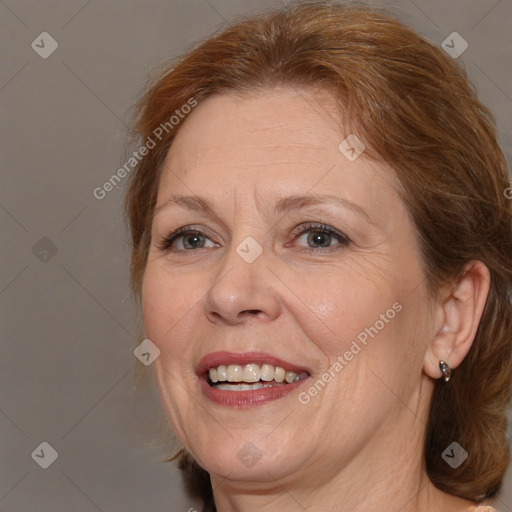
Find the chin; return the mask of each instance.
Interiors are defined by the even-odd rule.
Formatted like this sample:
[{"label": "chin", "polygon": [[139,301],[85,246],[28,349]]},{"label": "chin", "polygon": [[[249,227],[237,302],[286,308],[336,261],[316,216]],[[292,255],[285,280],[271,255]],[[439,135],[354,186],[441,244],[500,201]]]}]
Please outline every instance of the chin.
[{"label": "chin", "polygon": [[[300,471],[306,460],[302,451],[300,455],[293,456],[293,450],[285,451],[282,440],[276,439],[271,441],[263,435],[259,438],[255,434],[254,441],[249,441],[250,435],[238,435],[234,432],[233,437],[226,435],[221,442],[213,440],[205,446],[195,446],[192,454],[203,468],[211,474],[234,481],[257,482],[274,481],[278,478],[284,477],[288,474]],[[210,448],[215,445],[214,451]]]}]

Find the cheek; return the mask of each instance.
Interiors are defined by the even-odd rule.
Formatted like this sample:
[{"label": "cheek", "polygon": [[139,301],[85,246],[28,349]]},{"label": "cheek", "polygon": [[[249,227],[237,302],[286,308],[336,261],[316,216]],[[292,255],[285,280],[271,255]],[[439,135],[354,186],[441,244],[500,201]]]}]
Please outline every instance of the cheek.
[{"label": "cheek", "polygon": [[175,347],[183,337],[183,331],[187,329],[188,319],[193,313],[194,306],[197,305],[197,298],[187,290],[195,289],[188,279],[186,284],[179,277],[172,275],[161,266],[155,263],[148,263],[143,282],[142,295],[142,313],[146,336],[158,346],[163,353],[171,347]]},{"label": "cheek", "polygon": [[299,281],[295,276],[294,286],[295,297],[302,297],[302,301],[289,306],[302,329],[315,346],[315,357],[322,371],[326,371],[341,355],[347,362],[348,374],[370,366],[376,370],[380,368],[386,372],[395,372],[399,366],[407,364],[407,368],[416,369],[421,362],[423,342],[421,338],[425,317],[425,287],[413,287],[411,283],[417,284],[418,278],[415,272],[407,274],[385,261],[378,266],[357,264],[353,261],[347,261],[345,267],[330,275],[312,272]]},{"label": "cheek", "polygon": [[[142,315],[146,334],[153,342],[158,344],[160,339],[160,335],[162,331],[163,325],[168,320],[162,315],[163,311],[162,306],[166,300],[173,298],[167,296],[166,288],[159,285],[158,273],[154,272],[151,266],[148,266],[144,275],[142,290]],[[168,311],[173,311],[172,304]]]},{"label": "cheek", "polygon": [[[396,301],[398,293],[393,283],[381,276],[355,268],[348,263],[344,269],[339,269],[326,275],[320,271],[311,273],[299,281],[294,277],[293,291],[295,296],[303,299],[292,306],[295,318],[301,322],[303,329],[311,340],[314,340],[319,347],[329,353],[342,353],[346,346],[367,328],[372,326],[377,322],[381,323],[380,315],[386,313]],[[388,316],[394,316],[395,311],[391,310]]]}]

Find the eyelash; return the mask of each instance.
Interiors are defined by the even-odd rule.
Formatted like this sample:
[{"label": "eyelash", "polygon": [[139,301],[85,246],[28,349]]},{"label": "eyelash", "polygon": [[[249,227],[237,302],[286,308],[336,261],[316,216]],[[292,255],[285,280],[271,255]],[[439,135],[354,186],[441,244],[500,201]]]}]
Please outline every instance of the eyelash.
[{"label": "eyelash", "polygon": [[[295,239],[309,231],[316,231],[320,233],[330,235],[337,239],[340,243],[333,246],[323,247],[302,247],[298,250],[302,250],[313,253],[332,251],[346,246],[350,243],[350,239],[342,233],[327,225],[319,223],[303,223],[292,231],[292,235]],[[199,229],[196,229],[192,226],[184,226],[172,232],[166,236],[157,244],[160,251],[165,252],[183,253],[197,251],[205,248],[193,249],[172,249],[171,247],[175,240],[186,235],[193,235],[208,236]]]}]

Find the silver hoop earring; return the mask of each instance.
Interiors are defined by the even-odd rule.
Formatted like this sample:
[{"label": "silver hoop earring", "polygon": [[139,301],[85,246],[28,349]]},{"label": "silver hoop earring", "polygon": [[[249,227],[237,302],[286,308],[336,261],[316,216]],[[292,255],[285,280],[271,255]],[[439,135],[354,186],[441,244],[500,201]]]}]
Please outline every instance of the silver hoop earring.
[{"label": "silver hoop earring", "polygon": [[447,363],[441,360],[440,362],[439,360],[439,367],[442,374],[442,377],[445,383],[449,382],[451,378],[452,374],[452,370],[451,369]]}]

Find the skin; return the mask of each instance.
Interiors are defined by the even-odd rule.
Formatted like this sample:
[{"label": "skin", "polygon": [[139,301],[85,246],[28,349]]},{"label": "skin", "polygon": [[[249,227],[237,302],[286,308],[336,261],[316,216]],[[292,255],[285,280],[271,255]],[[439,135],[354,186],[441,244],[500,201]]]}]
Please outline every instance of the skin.
[{"label": "skin", "polygon": [[[162,402],[173,430],[189,452],[211,475],[218,511],[334,510],[348,512],[392,510],[404,512],[466,510],[472,503],[437,490],[424,474],[422,449],[434,379],[441,378],[438,363],[441,358],[456,369],[471,346],[488,292],[489,271],[479,261],[469,264],[463,280],[445,288],[435,302],[428,295],[414,225],[397,191],[397,182],[392,170],[362,155],[351,163],[337,147],[348,134],[335,120],[336,104],[326,93],[282,87],[243,96],[225,94],[209,98],[196,107],[180,128],[167,156],[160,183],[142,295],[145,333],[162,351],[153,366]],[[327,372],[363,330],[373,325],[396,302],[403,307],[306,406],[298,402],[298,391],[259,407],[237,409],[214,404],[203,395],[193,369],[201,357],[213,351],[263,351],[308,368],[313,382]],[[357,206],[323,204],[274,213],[275,202],[290,194],[333,194]],[[192,235],[179,237],[167,252],[158,245],[172,230],[191,225],[204,233],[200,248],[191,247]],[[173,195],[198,195],[212,204],[213,213],[191,211],[170,200]],[[254,238],[264,251],[253,263],[246,263],[235,250],[248,235]],[[348,236],[349,243],[341,243],[335,236],[310,240],[319,233],[303,224],[320,222]],[[249,468],[236,455],[248,442],[257,448],[262,457]]]}]

